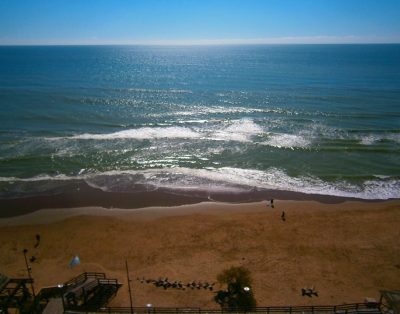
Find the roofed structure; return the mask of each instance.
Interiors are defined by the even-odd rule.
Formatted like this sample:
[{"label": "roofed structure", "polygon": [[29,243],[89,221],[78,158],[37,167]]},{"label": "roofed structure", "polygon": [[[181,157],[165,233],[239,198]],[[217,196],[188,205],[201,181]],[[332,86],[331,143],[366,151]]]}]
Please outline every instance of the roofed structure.
[{"label": "roofed structure", "polygon": [[33,299],[28,287],[27,286],[28,284],[32,284],[33,280],[28,278],[20,278],[14,279],[10,278],[0,273],[0,312],[8,313],[8,309],[17,309],[21,312],[24,312],[29,307],[33,305]]},{"label": "roofed structure", "polygon": [[58,299],[62,301],[57,303],[63,305],[64,310],[83,311],[95,311],[100,308],[106,306],[110,300],[114,297],[121,286],[117,279],[107,279],[104,273],[85,272],[62,285],[63,286],[51,287],[42,289],[41,293],[51,296],[48,300],[53,300],[52,304],[55,304],[54,299]]}]

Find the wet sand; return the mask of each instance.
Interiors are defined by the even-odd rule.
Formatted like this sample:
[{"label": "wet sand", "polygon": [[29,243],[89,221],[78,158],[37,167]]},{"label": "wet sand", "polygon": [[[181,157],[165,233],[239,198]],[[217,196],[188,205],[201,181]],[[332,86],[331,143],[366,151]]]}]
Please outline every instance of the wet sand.
[{"label": "wet sand", "polygon": [[[128,260],[133,287],[133,301],[136,306],[143,306],[148,303],[159,306],[217,307],[213,300],[213,292],[204,290],[178,290],[157,288],[150,284],[140,283],[136,278],[151,278],[168,277],[170,281],[203,281],[214,282],[218,273],[231,266],[243,265],[249,269],[253,277],[253,290],[259,306],[278,305],[301,305],[336,304],[360,302],[366,297],[378,298],[380,289],[400,289],[400,201],[370,202],[349,201],[324,203],[316,201],[299,201],[277,200],[273,209],[264,202],[236,204],[208,202],[171,207],[154,207],[131,209],[107,209],[95,207],[35,210],[18,213],[23,215],[12,217],[12,209],[0,221],[0,272],[12,277],[26,276],[22,249],[28,248],[28,257],[33,255],[38,259],[31,265],[37,291],[42,287],[61,283],[84,271],[105,271],[110,278],[118,278],[122,283],[126,283],[125,261]],[[129,305],[128,291],[125,284],[111,304],[117,306]],[[313,286],[318,292],[320,297],[301,296],[301,288]],[[82,263],[71,270],[68,265],[74,255],[79,255]],[[40,245],[34,249],[36,233],[41,235]],[[281,220],[281,211],[285,211],[286,221]]]},{"label": "wet sand", "polygon": [[[129,209],[156,206],[174,206],[191,204],[195,204],[208,201],[238,203],[254,202],[273,199],[290,200],[313,200],[324,203],[339,203],[349,200],[356,200],[358,199],[335,196],[303,193],[290,191],[261,189],[250,187],[245,188],[242,186],[236,189],[226,190],[221,189],[211,190],[205,190],[190,188],[176,188],[172,189],[164,188],[156,188],[144,185],[135,185],[130,187],[129,191],[102,191],[101,189],[92,187],[82,180],[80,181],[74,181],[64,186],[61,190],[49,191],[43,194],[29,195],[29,193],[25,193],[21,196],[9,196],[0,198],[0,218],[22,215],[41,209],[88,207],[119,208]],[[370,200],[367,202],[374,202],[377,200]]]}]

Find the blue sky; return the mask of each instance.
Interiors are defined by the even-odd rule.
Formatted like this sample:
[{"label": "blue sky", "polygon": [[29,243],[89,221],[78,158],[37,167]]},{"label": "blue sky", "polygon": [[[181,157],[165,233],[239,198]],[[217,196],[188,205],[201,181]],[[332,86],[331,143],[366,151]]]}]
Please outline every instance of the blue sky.
[{"label": "blue sky", "polygon": [[393,42],[400,43],[400,0],[144,0],[140,1],[130,0],[0,0],[0,44],[162,44],[203,44],[240,43],[346,43]]}]

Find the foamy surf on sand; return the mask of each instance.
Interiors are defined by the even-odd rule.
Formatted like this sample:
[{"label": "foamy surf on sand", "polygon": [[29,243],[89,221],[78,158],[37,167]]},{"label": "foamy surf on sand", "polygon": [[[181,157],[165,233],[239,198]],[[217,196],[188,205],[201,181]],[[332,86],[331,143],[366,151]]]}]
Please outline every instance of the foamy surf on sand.
[{"label": "foamy surf on sand", "polygon": [[272,190],[289,191],[294,192],[371,200],[376,199],[391,199],[400,198],[400,181],[389,177],[376,176],[366,180],[360,185],[351,185],[345,181],[327,182],[313,177],[290,177],[282,170],[274,168],[263,171],[249,169],[231,168],[227,167],[202,169],[180,168],[176,167],[168,169],[154,169],[142,170],[110,171],[101,173],[83,169],[78,174],[71,176],[61,174],[52,176],[48,175],[42,175],[30,178],[0,177],[0,186],[2,190],[2,197],[7,198],[27,196],[56,194],[62,192],[64,188],[69,188],[74,183],[84,182],[93,188],[106,192],[114,192],[135,193],[160,189],[161,188],[177,194],[195,193],[194,191],[210,192],[241,193],[252,191]]}]

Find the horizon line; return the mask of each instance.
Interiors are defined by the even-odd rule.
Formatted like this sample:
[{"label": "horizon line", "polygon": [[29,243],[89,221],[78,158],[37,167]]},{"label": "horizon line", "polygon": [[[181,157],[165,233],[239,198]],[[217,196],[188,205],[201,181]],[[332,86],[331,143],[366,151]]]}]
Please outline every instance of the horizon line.
[{"label": "horizon line", "polygon": [[130,45],[153,46],[209,46],[232,45],[274,45],[297,44],[400,44],[400,35],[384,38],[375,36],[363,37],[351,35],[347,36],[313,36],[291,37],[258,38],[240,39],[206,39],[184,40],[139,40],[123,39],[119,40],[101,39],[95,37],[83,40],[11,40],[4,38],[0,38],[0,46],[64,46],[83,45],[87,46],[96,45]]},{"label": "horizon line", "polygon": [[325,46],[334,45],[392,45],[400,45],[400,42],[349,42],[347,43],[259,43],[261,44],[256,43],[250,44],[251,43],[230,44],[226,43],[222,44],[155,44],[133,43],[32,43],[4,44],[0,43],[0,47],[42,47],[71,46],[69,47],[78,46],[129,46],[168,47],[206,47],[215,46],[213,47],[222,46],[284,46],[317,45],[327,45]]}]

